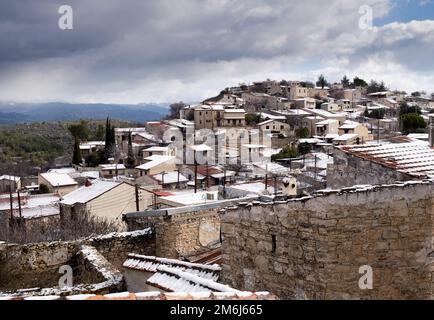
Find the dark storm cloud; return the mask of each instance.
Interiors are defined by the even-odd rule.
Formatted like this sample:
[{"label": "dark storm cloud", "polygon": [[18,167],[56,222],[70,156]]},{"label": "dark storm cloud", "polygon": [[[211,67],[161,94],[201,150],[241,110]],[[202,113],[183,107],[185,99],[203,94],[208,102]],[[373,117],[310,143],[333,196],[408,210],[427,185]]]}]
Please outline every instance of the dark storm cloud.
[{"label": "dark storm cloud", "polygon": [[[142,0],[72,0],[68,1],[30,0],[12,1],[0,0],[0,72],[5,76],[0,81],[0,95],[13,99],[18,93],[25,92],[24,99],[62,99],[95,100],[116,99],[136,102],[141,100],[166,99],[200,97],[208,93],[204,88],[215,90],[238,81],[252,81],[254,77],[279,76],[286,77],[285,72],[291,72],[290,67],[302,64],[338,66],[344,61],[355,61],[345,67],[361,68],[370,55],[390,50],[399,51],[399,40],[387,44],[387,38],[394,37],[398,29],[366,33],[358,28],[359,8],[362,4],[376,3],[375,15],[387,13],[389,1],[365,0],[350,1],[338,0],[325,2],[320,0],[301,1],[277,0],[165,0],[158,1]],[[426,42],[423,33],[412,30],[416,37],[401,53],[393,55],[394,61],[404,66],[411,65],[406,58]],[[74,11],[74,30],[63,31],[58,29],[58,8],[64,4],[71,5]]]}]

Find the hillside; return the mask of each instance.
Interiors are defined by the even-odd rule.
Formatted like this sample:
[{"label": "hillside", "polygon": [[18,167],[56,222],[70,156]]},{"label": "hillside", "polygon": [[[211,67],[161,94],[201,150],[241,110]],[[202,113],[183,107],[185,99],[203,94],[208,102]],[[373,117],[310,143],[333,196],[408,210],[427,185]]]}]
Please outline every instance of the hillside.
[{"label": "hillside", "polygon": [[72,121],[81,119],[98,120],[104,119],[108,116],[113,119],[136,122],[154,121],[163,118],[168,112],[168,106],[163,104],[150,104],[128,105],[106,104],[80,104],[58,103],[37,103],[33,104],[21,103],[0,103],[0,124],[10,124],[30,122],[37,122],[68,121]]}]

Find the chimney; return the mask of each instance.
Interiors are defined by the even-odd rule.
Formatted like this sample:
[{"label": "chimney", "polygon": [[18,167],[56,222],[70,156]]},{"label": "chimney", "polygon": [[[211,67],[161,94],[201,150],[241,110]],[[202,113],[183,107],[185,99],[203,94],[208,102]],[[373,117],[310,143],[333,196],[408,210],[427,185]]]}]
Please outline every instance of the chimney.
[{"label": "chimney", "polygon": [[434,115],[430,115],[429,118],[429,145],[432,149],[434,146]]}]

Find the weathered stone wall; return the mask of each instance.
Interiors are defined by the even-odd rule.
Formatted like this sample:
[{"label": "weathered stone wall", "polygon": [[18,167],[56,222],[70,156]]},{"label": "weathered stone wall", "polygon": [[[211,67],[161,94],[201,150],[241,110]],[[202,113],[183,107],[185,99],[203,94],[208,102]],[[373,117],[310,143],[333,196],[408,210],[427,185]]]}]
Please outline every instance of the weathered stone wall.
[{"label": "weathered stone wall", "polygon": [[339,149],[335,149],[333,152],[334,164],[329,165],[327,172],[327,187],[330,188],[337,189],[359,185],[393,184],[397,181],[405,181],[414,180],[414,178],[408,175],[386,167],[372,161],[368,161],[352,155],[349,155]]},{"label": "weathered stone wall", "polygon": [[[147,255],[155,255],[155,237],[150,229],[127,233],[115,233],[98,237],[70,242],[39,243],[26,245],[6,244],[0,244],[0,279],[4,279],[3,286],[0,286],[0,291],[5,289],[14,290],[21,288],[38,287],[51,287],[57,285],[60,276],[59,271],[60,266],[70,264],[74,267],[76,265],[73,258],[79,251],[82,245],[89,245],[95,247],[115,268],[121,268],[123,262],[129,253],[135,253]],[[74,273],[80,271],[76,267]]]},{"label": "weathered stone wall", "polygon": [[168,214],[165,210],[155,211],[148,213],[144,212],[138,217],[139,213],[132,217],[125,218],[129,230],[142,229],[151,226],[155,233],[156,239],[156,256],[162,257],[179,259],[194,253],[212,244],[220,241],[220,219],[219,208],[209,208],[205,206],[196,210],[188,207],[177,209],[177,212]]},{"label": "weathered stone wall", "polygon": [[[432,250],[433,212],[433,182],[425,182],[420,184],[407,183],[400,185],[377,187],[362,191],[348,190],[344,192],[270,205],[257,203],[226,211],[222,216],[223,281],[242,290],[268,290],[283,298],[298,299],[402,299],[431,298],[433,292],[431,272],[433,261],[430,254]],[[366,264],[373,268],[373,290],[361,290],[358,285],[360,277],[359,268]]]}]

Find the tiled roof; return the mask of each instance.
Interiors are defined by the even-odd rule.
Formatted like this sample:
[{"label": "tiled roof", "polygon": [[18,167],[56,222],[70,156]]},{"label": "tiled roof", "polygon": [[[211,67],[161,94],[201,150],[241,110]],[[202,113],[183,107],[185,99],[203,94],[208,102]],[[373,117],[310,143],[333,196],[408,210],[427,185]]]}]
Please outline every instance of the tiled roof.
[{"label": "tiled roof", "polygon": [[191,274],[199,276],[205,279],[213,280],[217,280],[219,277],[219,273],[222,269],[217,265],[209,265],[193,263],[172,259],[161,258],[150,256],[146,256],[133,254],[129,254],[127,260],[124,262],[123,267],[136,270],[150,272],[157,272],[158,267],[163,266],[169,267],[175,269],[187,272]]},{"label": "tiled roof", "polygon": [[429,148],[427,144],[422,142],[412,142],[410,143],[371,144],[366,145],[343,146],[339,148],[346,153],[370,161],[374,162],[379,164],[416,177],[434,176],[434,149]]},{"label": "tiled roof", "polygon": [[185,272],[178,269],[162,265],[157,268],[157,272],[147,280],[147,284],[161,289],[165,291],[172,292],[204,293],[220,292],[243,293],[240,291],[232,288],[226,285],[218,283],[211,279],[207,279],[201,276],[196,275],[189,272]]}]

